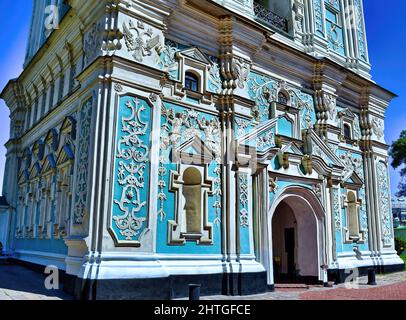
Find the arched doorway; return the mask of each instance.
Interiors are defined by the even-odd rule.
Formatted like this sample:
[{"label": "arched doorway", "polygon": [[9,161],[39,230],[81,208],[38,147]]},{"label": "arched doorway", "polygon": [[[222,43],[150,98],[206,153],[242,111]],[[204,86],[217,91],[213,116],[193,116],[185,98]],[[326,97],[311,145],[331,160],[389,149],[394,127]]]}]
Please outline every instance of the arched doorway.
[{"label": "arched doorway", "polygon": [[301,187],[291,187],[284,190],[272,205],[268,219],[269,268],[268,275],[268,284],[273,285],[276,283],[308,283],[323,282],[325,279],[325,272],[322,268],[326,260],[324,222],[324,211],[319,201],[312,191]]}]

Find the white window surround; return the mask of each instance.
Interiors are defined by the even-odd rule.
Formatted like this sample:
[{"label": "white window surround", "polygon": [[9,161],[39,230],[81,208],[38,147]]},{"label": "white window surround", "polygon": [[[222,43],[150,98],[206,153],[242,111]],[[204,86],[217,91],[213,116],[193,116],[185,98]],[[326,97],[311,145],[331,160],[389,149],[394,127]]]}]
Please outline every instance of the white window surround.
[{"label": "white window surround", "polygon": [[[172,170],[170,177],[170,191],[175,193],[176,202],[175,215],[174,220],[168,220],[168,244],[173,245],[184,245],[188,241],[194,241],[200,245],[209,245],[213,244],[213,224],[208,222],[208,201],[209,195],[213,194],[214,182],[208,175],[209,164],[199,166],[195,165],[178,164],[177,170]],[[200,219],[196,219],[200,225],[200,232],[196,232],[199,230],[188,230],[188,228],[192,226],[187,222],[187,213],[188,209],[195,209],[195,204],[187,203],[189,195],[191,190],[185,190],[185,186],[187,186],[188,178],[185,179],[185,173],[190,172],[190,168],[199,171],[201,180],[199,188],[200,194],[198,197],[193,199],[194,201],[200,199],[200,209],[197,210],[200,212]],[[198,185],[193,181],[192,181],[195,187]]]}]

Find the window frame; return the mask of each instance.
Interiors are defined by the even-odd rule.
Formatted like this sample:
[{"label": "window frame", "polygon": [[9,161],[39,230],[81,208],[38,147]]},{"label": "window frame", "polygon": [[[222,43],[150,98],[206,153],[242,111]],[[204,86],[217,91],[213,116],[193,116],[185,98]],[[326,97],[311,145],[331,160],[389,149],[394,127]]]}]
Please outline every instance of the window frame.
[{"label": "window frame", "polygon": [[[343,129],[342,127],[343,132],[343,136],[346,141],[352,141],[353,139],[353,132],[352,125],[346,122],[343,123]],[[346,129],[347,127],[349,131],[348,130],[349,135],[346,134]]]},{"label": "window frame", "polygon": [[[200,92],[200,77],[196,74],[195,73],[190,71],[186,71],[185,74],[185,81],[184,86],[185,90],[195,92]],[[194,90],[193,85],[194,83],[196,87]],[[190,87],[189,84],[192,84]]]}]

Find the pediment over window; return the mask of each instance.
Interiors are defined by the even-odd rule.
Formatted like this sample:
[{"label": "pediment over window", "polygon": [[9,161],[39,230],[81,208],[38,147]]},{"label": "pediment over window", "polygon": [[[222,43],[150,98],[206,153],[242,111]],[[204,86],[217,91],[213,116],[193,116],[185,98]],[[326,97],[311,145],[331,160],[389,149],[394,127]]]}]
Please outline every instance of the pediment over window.
[{"label": "pediment over window", "polygon": [[359,116],[351,111],[350,108],[342,108],[338,113],[339,122],[339,126],[341,130],[340,140],[343,142],[348,142],[352,144],[356,144],[356,141],[361,138],[361,130],[359,120]]},{"label": "pediment over window", "polygon": [[344,171],[342,179],[342,184],[345,186],[353,186],[358,188],[362,187],[364,183],[363,179],[359,176],[355,170],[356,169],[350,169],[347,167],[346,171]]},{"label": "pediment over window", "polygon": [[45,148],[45,144],[43,140],[39,140],[35,142],[32,149],[32,153],[34,156],[36,160],[42,160],[44,156]]},{"label": "pediment over window", "polygon": [[56,151],[58,147],[59,140],[59,136],[58,133],[55,129],[51,129],[48,133],[45,138],[45,143],[49,150],[47,151]]},{"label": "pediment over window", "polygon": [[355,171],[353,171],[349,173],[343,178],[343,185],[346,187],[350,186],[356,188],[360,188],[362,187],[364,183],[363,181],[358,175]]},{"label": "pediment over window", "polygon": [[65,163],[69,161],[73,161],[74,159],[74,152],[73,152],[71,147],[69,144],[65,144],[61,149],[59,153],[57,158],[56,163],[58,166]]},{"label": "pediment over window", "polygon": [[63,122],[60,130],[62,134],[69,134],[74,141],[76,138],[76,120],[71,116],[67,116],[69,117],[65,118],[64,122]]},{"label": "pediment over window", "polygon": [[173,162],[178,163],[182,162],[200,164],[207,164],[213,161],[216,157],[215,152],[198,137],[194,135],[194,137],[184,142],[177,147],[172,152],[173,157],[172,158]]},{"label": "pediment over window", "polygon": [[342,110],[338,111],[338,116],[339,118],[344,117],[351,119],[355,119],[357,116],[348,108],[343,108]]},{"label": "pediment over window", "polygon": [[183,56],[189,58],[198,62],[202,63],[206,65],[210,65],[211,63],[210,59],[209,59],[205,53],[204,53],[199,49],[195,47],[188,49],[178,52]]},{"label": "pediment over window", "polygon": [[56,162],[55,158],[53,154],[48,154],[45,158],[45,160],[42,169],[42,173],[46,173],[48,172],[56,169]]},{"label": "pediment over window", "polygon": [[37,161],[32,167],[30,172],[29,174],[29,178],[30,180],[35,178],[35,177],[39,176],[39,173],[40,175],[42,169],[40,164]]}]

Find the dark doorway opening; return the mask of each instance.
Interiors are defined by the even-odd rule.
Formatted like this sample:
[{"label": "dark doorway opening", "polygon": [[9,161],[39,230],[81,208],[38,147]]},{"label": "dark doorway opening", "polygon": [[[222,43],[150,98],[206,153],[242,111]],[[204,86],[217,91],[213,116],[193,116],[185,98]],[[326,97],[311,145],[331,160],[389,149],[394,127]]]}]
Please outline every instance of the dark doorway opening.
[{"label": "dark doorway opening", "polygon": [[293,210],[298,204],[285,200],[278,205],[272,219],[272,244],[273,264],[274,284],[314,284],[318,283],[317,230],[316,223],[316,219],[307,213],[306,207],[297,207],[302,210]]}]

